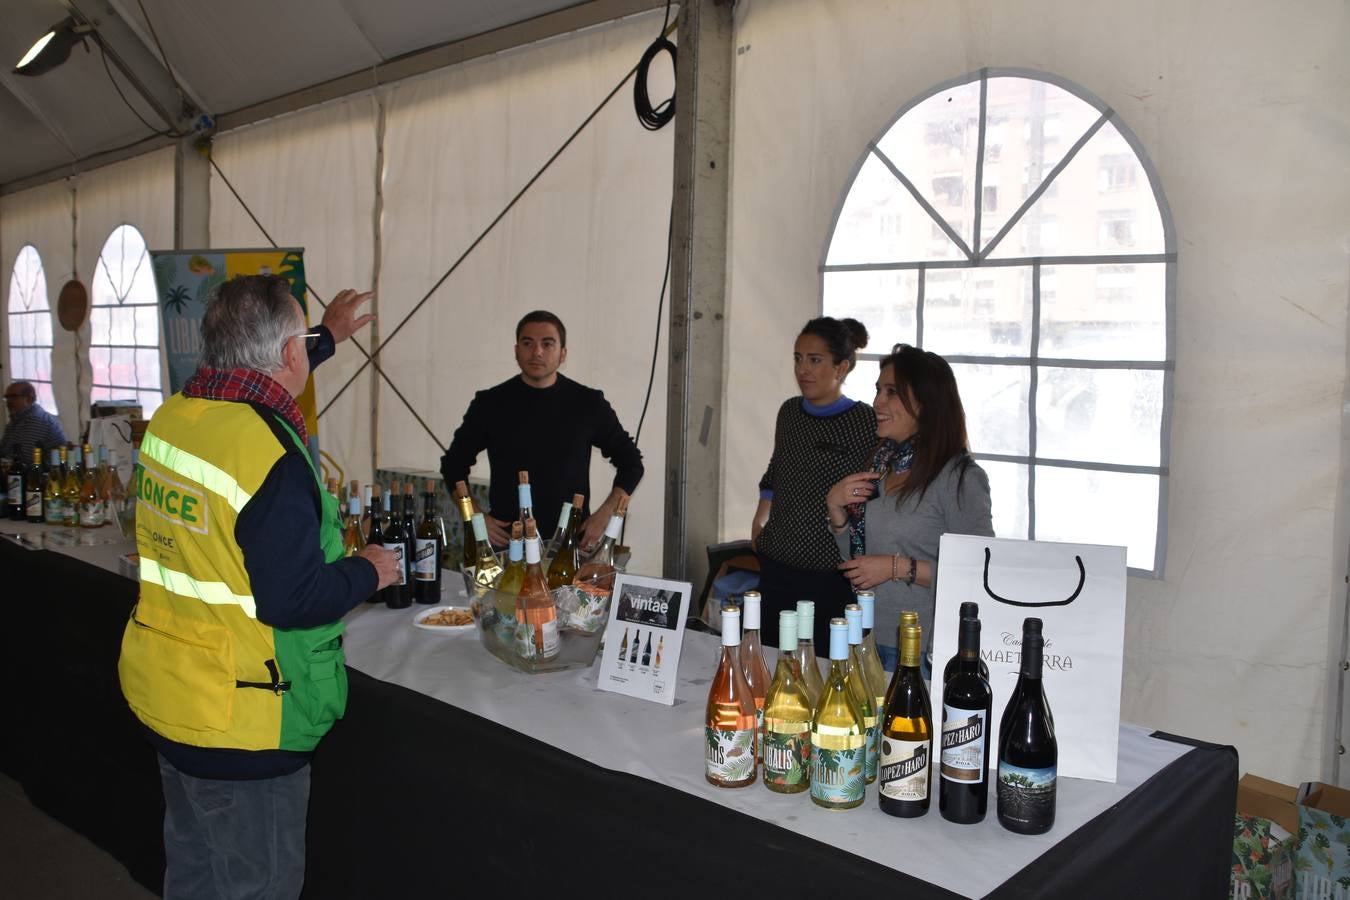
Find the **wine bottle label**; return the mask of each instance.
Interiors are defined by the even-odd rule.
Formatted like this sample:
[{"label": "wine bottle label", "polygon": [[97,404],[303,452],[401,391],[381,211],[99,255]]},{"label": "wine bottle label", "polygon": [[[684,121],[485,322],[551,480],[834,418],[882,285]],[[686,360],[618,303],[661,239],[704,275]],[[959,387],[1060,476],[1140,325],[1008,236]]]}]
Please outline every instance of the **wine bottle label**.
[{"label": "wine bottle label", "polygon": [[829,803],[853,803],[863,798],[865,784],[864,772],[866,749],[864,745],[849,749],[827,749],[817,745],[812,747],[811,764],[811,795],[814,799]]},{"label": "wine bottle label", "polygon": [[49,500],[46,505],[44,512],[46,523],[54,525],[62,523],[64,503],[60,501]]},{"label": "wine bottle label", "polygon": [[537,625],[535,635],[539,658],[548,659],[557,655],[560,650],[560,639],[557,619],[549,619]]},{"label": "wine bottle label", "polygon": [[19,505],[23,502],[22,481],[21,476],[15,475],[9,475],[7,478],[7,502],[13,505]]},{"label": "wine bottle label", "polygon": [[91,526],[97,526],[103,524],[103,509],[102,502],[84,502],[80,504],[79,511],[79,520],[82,525]]},{"label": "wine bottle label", "polygon": [[405,545],[401,542],[390,544],[385,547],[395,555],[395,561],[398,571],[398,575],[397,579],[394,583],[400,586],[407,584],[407,568],[404,557]]},{"label": "wine bottle label", "polygon": [[986,715],[985,710],[966,710],[944,704],[941,761],[941,775],[948,780],[961,783],[978,783],[986,777],[985,743]]},{"label": "wine bottle label", "polygon": [[931,740],[908,741],[883,736],[881,743],[881,749],[879,773],[880,795],[897,800],[923,800],[928,798],[930,779],[929,767],[931,754]]},{"label": "wine bottle label", "polygon": [[438,542],[434,539],[427,539],[417,538],[415,544],[414,574],[417,581],[433,582],[437,579],[439,564],[436,552]]},{"label": "wine bottle label", "polygon": [[751,729],[739,730],[720,730],[705,725],[706,748],[705,755],[708,776],[721,781],[732,782],[744,781],[753,775],[755,768],[755,731]]},{"label": "wine bottle label", "polygon": [[1023,768],[1000,761],[998,767],[997,800],[1000,817],[1021,825],[1031,827],[1043,827],[1054,819],[1056,798],[1057,767],[1037,768]]},{"label": "wine bottle label", "polygon": [[763,777],[765,783],[777,786],[793,786],[805,782],[809,777],[810,723],[768,720],[763,733]]},{"label": "wine bottle label", "polygon": [[27,492],[25,500],[25,512],[28,517],[37,517],[42,515],[42,496],[40,491],[35,490],[31,490]]},{"label": "wine bottle label", "polygon": [[62,504],[61,517],[63,525],[74,525],[77,521],[78,508],[76,504],[67,501]]}]

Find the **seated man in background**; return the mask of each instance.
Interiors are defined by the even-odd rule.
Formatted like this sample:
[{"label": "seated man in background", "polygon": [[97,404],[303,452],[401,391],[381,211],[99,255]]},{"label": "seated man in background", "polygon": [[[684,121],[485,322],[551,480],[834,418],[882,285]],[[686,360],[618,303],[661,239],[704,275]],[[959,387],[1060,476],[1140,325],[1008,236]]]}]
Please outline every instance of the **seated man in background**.
[{"label": "seated man in background", "polygon": [[544,540],[555,530],[561,505],[577,492],[587,498],[581,514],[588,515],[591,499],[589,477],[592,446],[598,449],[616,468],[613,485],[605,500],[585,520],[577,535],[580,546],[586,550],[597,544],[620,498],[632,494],[644,473],[641,454],[601,391],[581,385],[557,372],[567,357],[565,326],[554,313],[539,310],[526,314],[516,326],[515,358],[521,373],[498,385],[476,393],[440,464],[447,486],[468,478],[469,471],[481,450],[487,449],[490,467],[489,510],[484,514],[492,545],[504,547],[510,538],[506,530],[518,514],[517,473],[522,470],[529,472],[535,519]]},{"label": "seated man in background", "polygon": [[37,402],[36,391],[31,382],[20,380],[12,383],[7,387],[4,394],[9,420],[0,441],[0,458],[16,458],[27,464],[31,460],[32,450],[36,447],[43,449],[46,459],[46,451],[66,445],[67,440],[58,418],[41,407]]}]

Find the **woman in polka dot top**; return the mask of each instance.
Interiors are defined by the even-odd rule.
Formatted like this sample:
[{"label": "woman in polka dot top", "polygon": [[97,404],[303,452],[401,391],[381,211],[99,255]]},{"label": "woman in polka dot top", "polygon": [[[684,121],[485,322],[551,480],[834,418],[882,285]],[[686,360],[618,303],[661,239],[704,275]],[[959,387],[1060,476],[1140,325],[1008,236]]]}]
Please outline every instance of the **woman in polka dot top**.
[{"label": "woman in polka dot top", "polygon": [[815,601],[815,643],[818,648],[828,647],[828,624],[855,597],[847,580],[837,569],[842,559],[825,520],[825,496],[830,487],[845,476],[864,468],[877,441],[875,416],[870,405],[842,396],[843,381],[856,365],[857,351],[867,346],[867,329],[857,320],[822,317],[808,321],[793,345],[794,372],[801,394],[784,401],[778,412],[771,460],[760,482],[760,500],[750,529],[761,567],[762,639],[766,645],[777,645],[778,611],[795,608],[798,600]]}]

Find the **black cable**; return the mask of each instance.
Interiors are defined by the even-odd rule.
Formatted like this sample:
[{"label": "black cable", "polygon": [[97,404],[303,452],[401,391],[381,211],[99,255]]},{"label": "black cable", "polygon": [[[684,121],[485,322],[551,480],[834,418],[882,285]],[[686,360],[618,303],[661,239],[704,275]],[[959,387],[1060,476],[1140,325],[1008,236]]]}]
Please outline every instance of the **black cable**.
[{"label": "black cable", "polygon": [[100,38],[95,33],[94,40],[99,50],[103,66],[111,84],[125,105],[142,124],[156,135],[162,137],[175,139],[185,137],[186,133],[179,132],[172,130],[167,131],[156,128],[139,113],[123,92],[113,75],[107,59],[107,55]]},{"label": "black cable", "polygon": [[675,112],[675,93],[653,109],[648,90],[648,75],[652,62],[662,51],[670,54],[672,70],[677,65],[677,48],[666,36],[669,23],[671,0],[667,0],[664,20],[661,32],[653,43],[645,51],[637,67],[634,88],[634,108],[639,121],[646,130],[655,131],[663,127],[673,119]]},{"label": "black cable", "polygon": [[642,410],[634,437],[634,445],[638,445],[653,389],[663,320],[664,301],[668,285],[672,255],[673,221],[673,195],[668,222],[667,250],[658,305],[657,320],[648,385]]},{"label": "black cable", "polygon": [[155,45],[160,55],[161,61],[177,92],[182,105],[186,96],[171,67],[153,24],[146,10],[142,0],[137,0],[137,4],[150,32]]}]

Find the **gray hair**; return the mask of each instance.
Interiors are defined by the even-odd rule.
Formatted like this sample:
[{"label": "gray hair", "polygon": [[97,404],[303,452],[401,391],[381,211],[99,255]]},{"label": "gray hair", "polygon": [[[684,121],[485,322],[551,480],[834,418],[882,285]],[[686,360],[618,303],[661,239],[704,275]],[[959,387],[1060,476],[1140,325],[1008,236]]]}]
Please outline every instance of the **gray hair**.
[{"label": "gray hair", "polygon": [[201,327],[201,365],[217,369],[243,368],[269,374],[282,367],[285,343],[304,329],[304,322],[286,279],[276,275],[240,275],[219,285],[208,299]]}]

